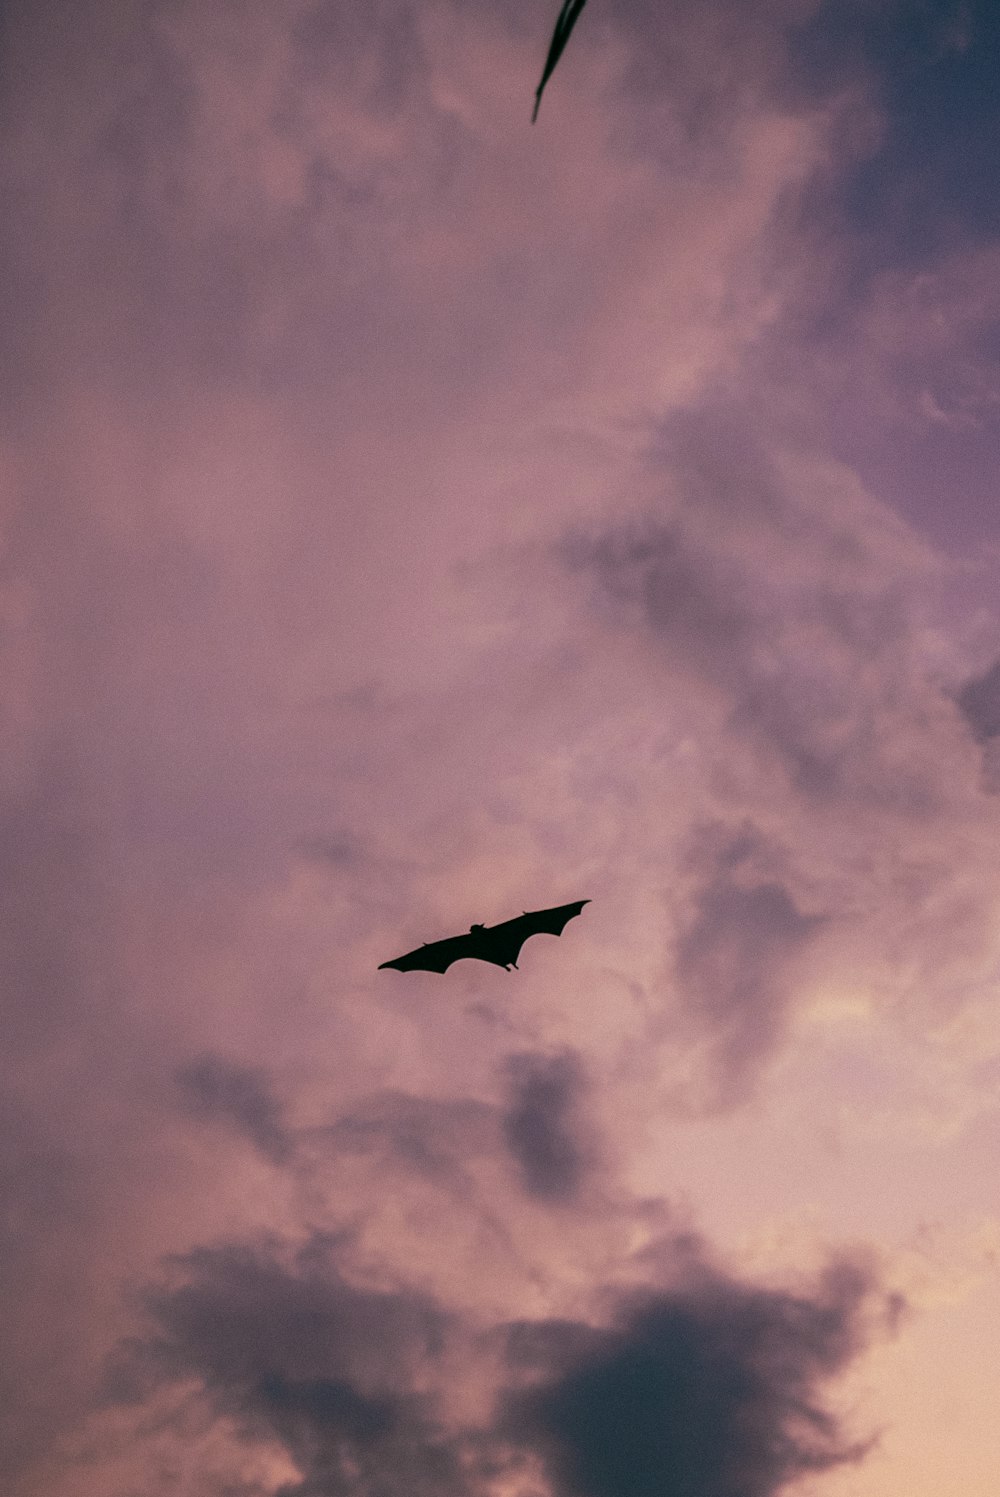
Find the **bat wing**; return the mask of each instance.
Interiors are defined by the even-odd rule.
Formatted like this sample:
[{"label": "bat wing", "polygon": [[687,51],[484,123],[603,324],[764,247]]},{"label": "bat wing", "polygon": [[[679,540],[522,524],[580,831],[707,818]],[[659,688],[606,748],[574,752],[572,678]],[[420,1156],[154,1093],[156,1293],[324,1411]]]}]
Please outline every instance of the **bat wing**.
[{"label": "bat wing", "polygon": [[474,958],[504,967],[515,966],[523,943],[532,935],[540,933],[561,934],[568,921],[578,915],[589,900],[583,900],[541,911],[528,913],[493,927],[480,926],[465,934],[424,945],[396,959],[380,964],[379,970],[390,968],[402,971],[424,970],[442,973],[455,961],[465,958]]},{"label": "bat wing", "polygon": [[501,965],[516,964],[521,948],[526,940],[533,935],[541,933],[560,935],[569,921],[580,914],[584,906],[590,900],[582,900],[561,906],[535,912],[529,912],[489,929],[483,933],[484,943],[488,942],[493,954],[485,958]]},{"label": "bat wing", "polygon": [[396,959],[380,964],[379,970],[390,968],[402,971],[421,970],[444,973],[452,963],[462,958],[480,956],[475,935],[469,933],[426,944]]},{"label": "bat wing", "polygon": [[543,70],[541,80],[536,91],[532,122],[536,119],[543,91],[562,54],[571,32],[587,0],[564,0],[556,24]]}]

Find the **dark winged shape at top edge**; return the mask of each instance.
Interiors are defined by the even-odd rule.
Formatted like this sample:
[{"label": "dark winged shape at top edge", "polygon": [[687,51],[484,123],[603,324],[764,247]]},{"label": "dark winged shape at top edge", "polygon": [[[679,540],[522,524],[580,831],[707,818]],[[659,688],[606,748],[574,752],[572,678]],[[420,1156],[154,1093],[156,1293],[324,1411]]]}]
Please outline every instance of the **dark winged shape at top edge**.
[{"label": "dark winged shape at top edge", "polygon": [[562,54],[571,32],[587,0],[564,0],[557,20],[540,82],[536,91],[534,108],[532,115],[532,124],[536,120],[543,91]]},{"label": "dark winged shape at top edge", "polygon": [[495,926],[473,925],[468,933],[424,945],[396,959],[380,964],[379,970],[390,968],[402,971],[424,970],[442,973],[455,961],[465,958],[476,958],[508,969],[517,966],[517,959],[524,942],[533,935],[541,933],[560,935],[569,920],[579,915],[588,900],[581,900],[566,905],[524,914]]}]

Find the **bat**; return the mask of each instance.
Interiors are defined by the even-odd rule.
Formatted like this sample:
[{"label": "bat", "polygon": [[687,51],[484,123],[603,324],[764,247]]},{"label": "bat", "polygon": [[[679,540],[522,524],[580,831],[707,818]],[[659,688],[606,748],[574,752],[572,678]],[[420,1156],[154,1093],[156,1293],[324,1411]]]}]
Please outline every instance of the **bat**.
[{"label": "bat", "polygon": [[532,115],[532,124],[536,120],[543,90],[557,64],[571,32],[587,0],[564,0],[557,20],[540,82],[536,91],[534,108]]},{"label": "bat", "polygon": [[541,933],[560,935],[569,920],[579,915],[588,900],[582,900],[561,906],[534,912],[529,912],[492,927],[481,924],[473,924],[468,933],[427,944],[396,959],[380,964],[379,970],[390,967],[401,971],[422,970],[444,973],[453,962],[465,958],[475,958],[503,967],[508,971],[517,967],[517,960],[524,942],[533,935]]}]

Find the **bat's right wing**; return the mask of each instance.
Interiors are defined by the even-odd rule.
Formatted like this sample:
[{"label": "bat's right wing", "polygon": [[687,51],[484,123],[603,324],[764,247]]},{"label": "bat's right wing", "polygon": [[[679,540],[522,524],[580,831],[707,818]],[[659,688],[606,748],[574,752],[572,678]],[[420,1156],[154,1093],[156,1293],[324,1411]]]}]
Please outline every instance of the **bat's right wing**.
[{"label": "bat's right wing", "polygon": [[579,916],[584,906],[592,901],[585,899],[543,911],[529,912],[525,918],[532,920],[532,933],[549,933],[560,936],[569,920]]},{"label": "bat's right wing", "polygon": [[564,0],[554,31],[540,82],[536,91],[532,122],[536,120],[543,91],[562,54],[571,32],[587,0]]},{"label": "bat's right wing", "polygon": [[493,953],[489,959],[501,964],[516,964],[524,942],[533,935],[544,933],[560,936],[568,921],[579,915],[588,900],[582,900],[540,911],[526,912],[520,916],[489,929],[484,934],[484,941],[488,940]]},{"label": "bat's right wing", "polygon": [[380,964],[379,970],[390,968],[402,971],[421,970],[444,973],[451,964],[460,959],[478,955],[476,938],[470,933],[426,944],[396,959]]}]

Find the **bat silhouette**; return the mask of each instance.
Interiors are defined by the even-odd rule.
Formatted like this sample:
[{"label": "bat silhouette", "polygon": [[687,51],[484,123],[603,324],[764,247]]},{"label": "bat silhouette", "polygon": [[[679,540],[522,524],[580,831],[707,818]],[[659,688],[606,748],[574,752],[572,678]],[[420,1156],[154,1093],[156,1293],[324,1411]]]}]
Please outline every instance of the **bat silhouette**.
[{"label": "bat silhouette", "polygon": [[560,935],[569,920],[579,915],[588,899],[536,912],[526,912],[517,917],[492,927],[474,924],[468,933],[426,944],[396,959],[380,964],[379,970],[391,968],[403,971],[424,970],[442,973],[455,961],[465,958],[475,958],[506,968],[517,967],[517,959],[524,942],[533,935],[541,933]]},{"label": "bat silhouette", "polygon": [[540,82],[536,91],[534,108],[532,115],[532,124],[536,120],[543,91],[562,54],[570,34],[587,0],[564,0],[557,20]]}]

